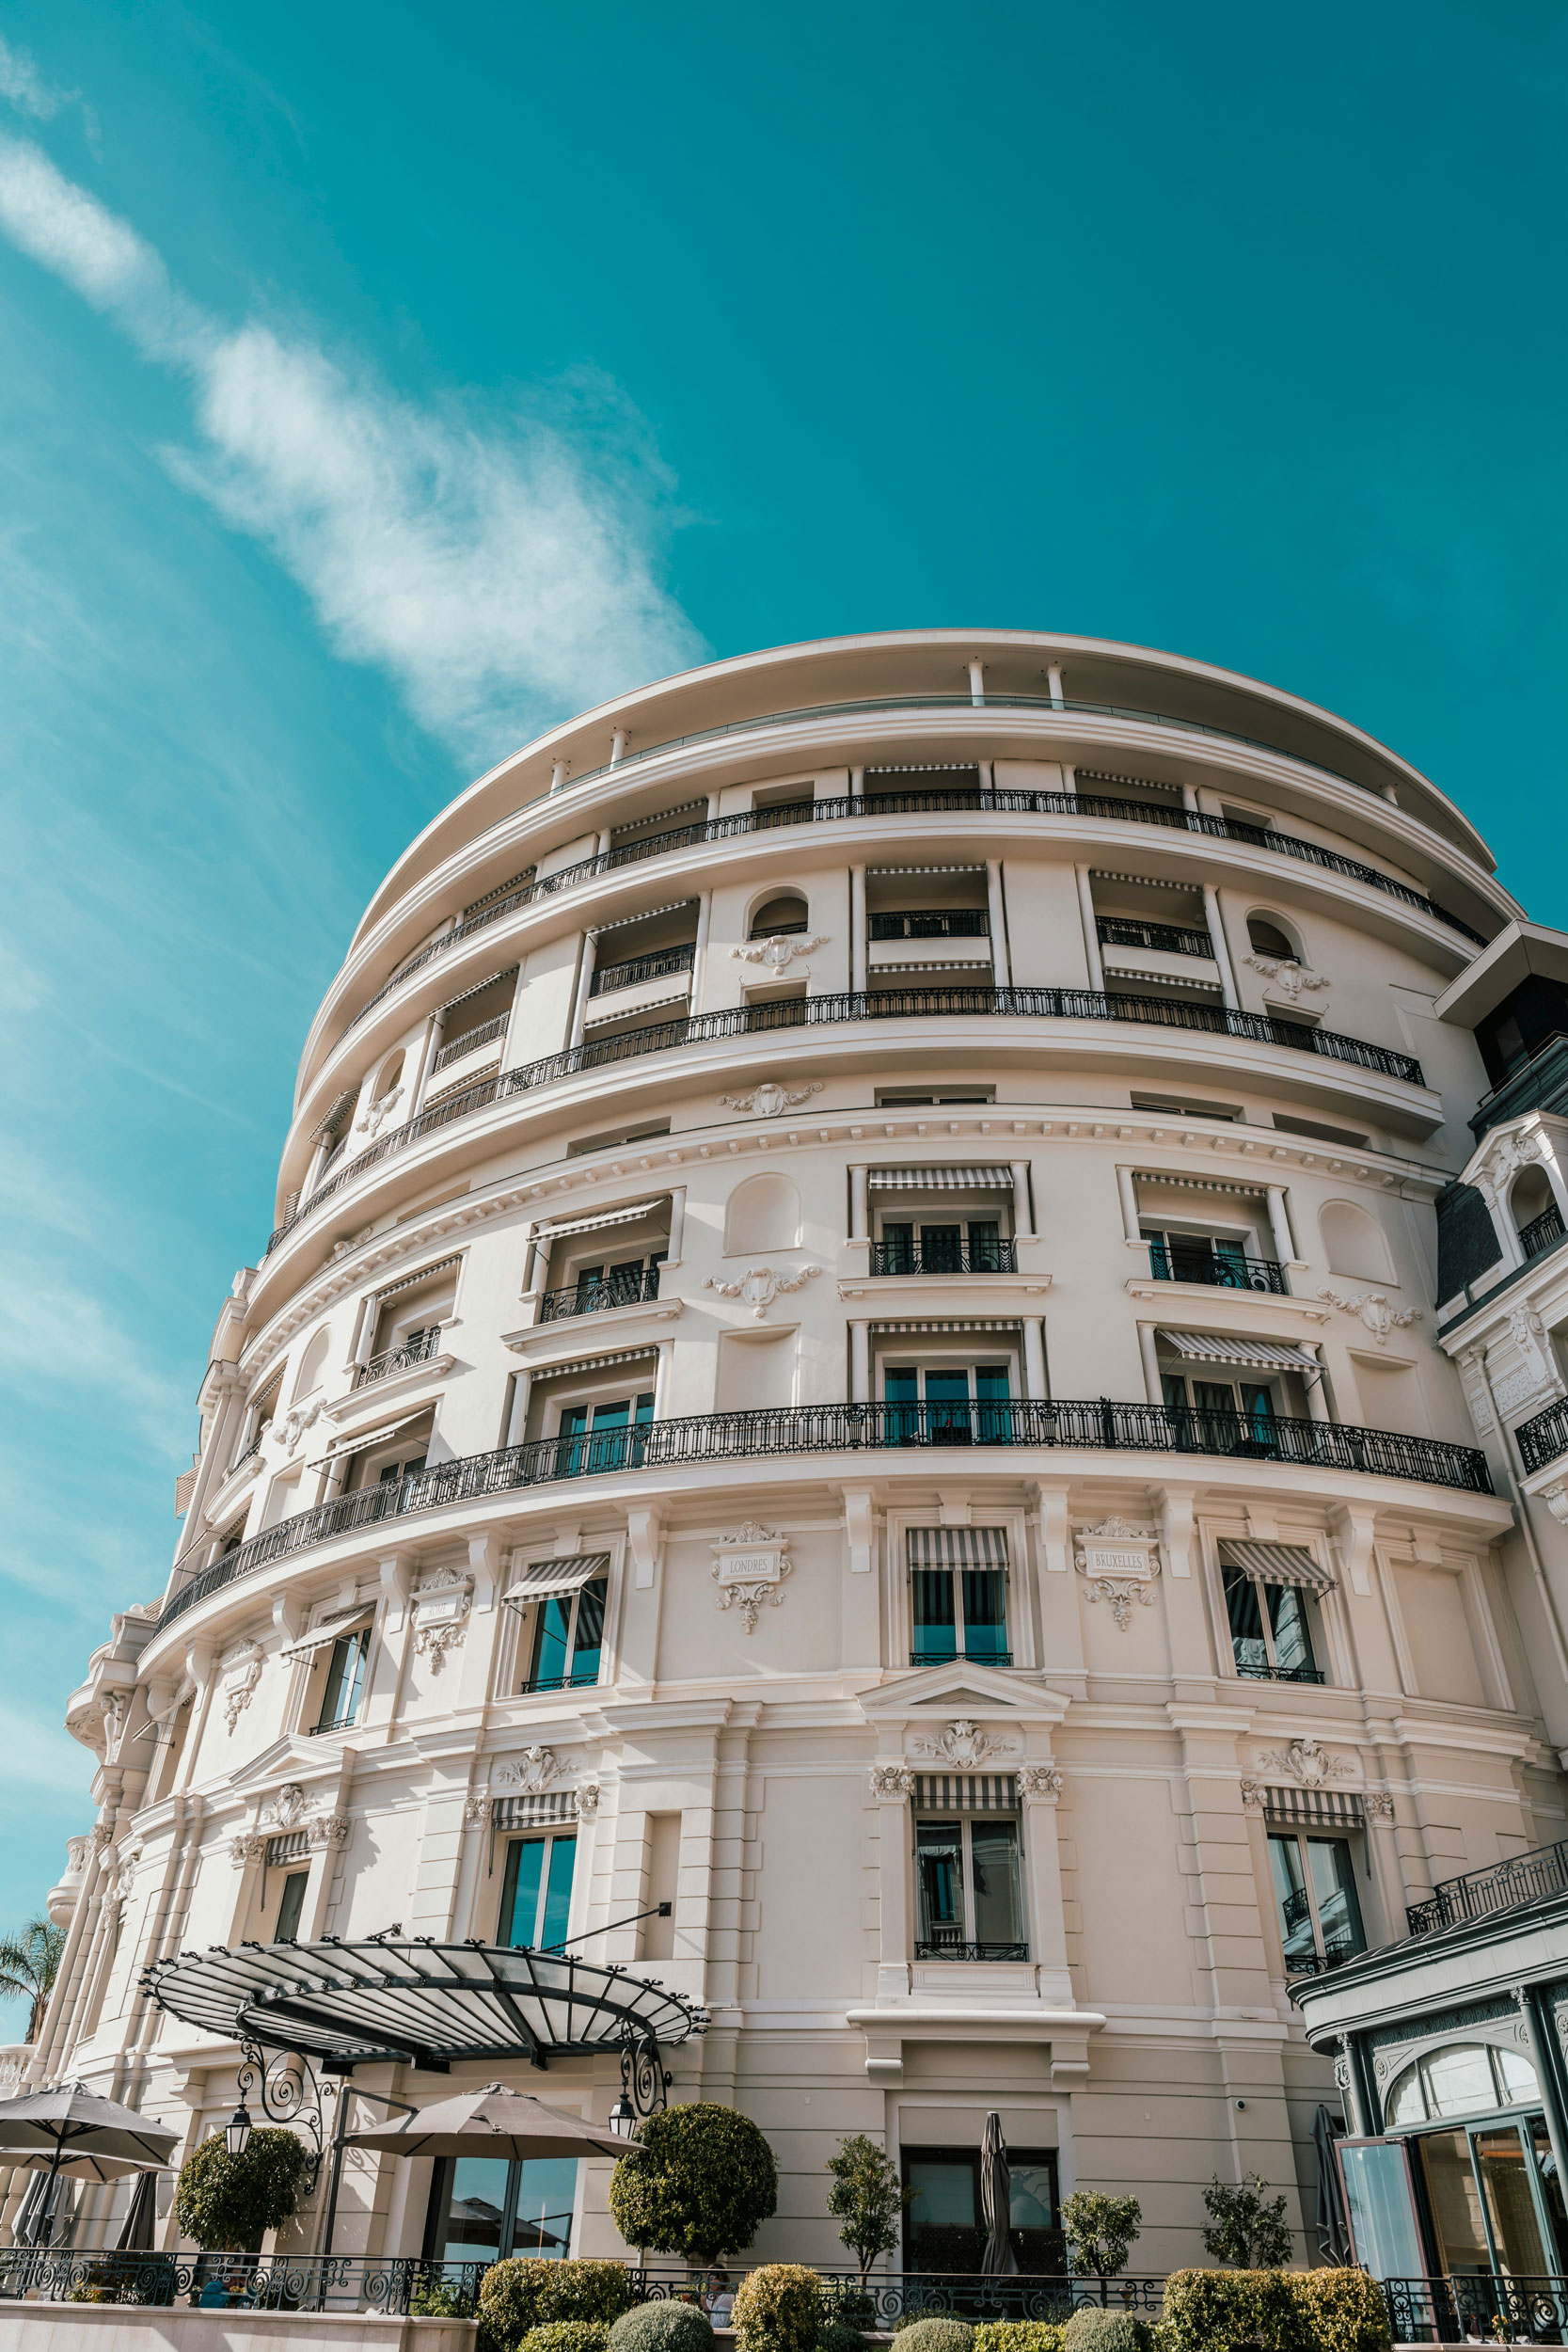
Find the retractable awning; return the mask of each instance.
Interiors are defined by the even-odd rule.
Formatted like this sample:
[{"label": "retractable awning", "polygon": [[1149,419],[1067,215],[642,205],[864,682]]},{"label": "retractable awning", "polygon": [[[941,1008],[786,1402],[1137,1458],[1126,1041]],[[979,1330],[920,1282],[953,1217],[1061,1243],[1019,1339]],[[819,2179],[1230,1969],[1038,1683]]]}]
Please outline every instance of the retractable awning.
[{"label": "retractable awning", "polygon": [[514,1582],[502,1597],[504,1605],[526,1607],[546,1597],[571,1595],[607,1571],[610,1558],[608,1552],[561,1557],[530,1564],[522,1568]]},{"label": "retractable awning", "polygon": [[1314,1554],[1306,1547],[1259,1541],[1222,1539],[1218,1547],[1221,1568],[1232,1567],[1273,1583],[1319,1590],[1333,1590],[1336,1581],[1331,1572],[1320,1565]]},{"label": "retractable awning", "polygon": [[427,1402],[412,1411],[388,1421],[378,1422],[365,1430],[336,1438],[318,1461],[310,1466],[316,1468],[371,1447],[421,1418],[432,1409]]},{"label": "retractable awning", "polygon": [[541,1219],[536,1226],[537,1237],[554,1240],[637,1220],[650,1214],[659,1203],[655,1200],[648,1200],[618,1209],[598,1214],[566,1218],[562,1220]]},{"label": "retractable awning", "polygon": [[374,1615],[373,1606],[369,1605],[347,1612],[283,1645],[279,1652],[280,1659],[293,1660],[307,1655],[341,1638],[369,1627]]},{"label": "retractable awning", "polygon": [[948,1190],[1011,1189],[1013,1178],[1010,1167],[995,1165],[884,1168],[868,1169],[867,1182],[869,1188],[886,1190]]},{"label": "retractable awning", "polygon": [[1297,1343],[1244,1336],[1160,1329],[1158,1339],[1183,1359],[1317,1375],[1322,1369],[1316,1357]]},{"label": "retractable awning", "polygon": [[1000,1527],[914,1527],[907,1530],[908,1564],[912,1567],[947,1567],[1006,1568],[1008,1562],[1006,1530]]}]

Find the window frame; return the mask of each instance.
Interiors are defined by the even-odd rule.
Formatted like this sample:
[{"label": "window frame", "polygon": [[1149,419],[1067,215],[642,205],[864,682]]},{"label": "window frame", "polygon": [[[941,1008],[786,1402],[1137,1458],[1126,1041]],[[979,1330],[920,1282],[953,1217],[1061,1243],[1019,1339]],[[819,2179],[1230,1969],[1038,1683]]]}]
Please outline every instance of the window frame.
[{"label": "window frame", "polygon": [[[508,1836],[497,1931],[497,1942],[502,1948],[554,1952],[567,1940],[573,1897],[576,1890],[579,1826],[575,1817],[568,1821],[548,1823]],[[543,1848],[534,1909],[534,1936],[544,1933],[550,1924],[549,1912],[553,1895],[554,1853],[559,1845],[571,1845],[572,1854],[561,1915],[562,1931],[550,1946],[531,1942],[521,1946],[513,1941],[522,1850],[534,1844]]]},{"label": "window frame", "polygon": [[[568,1594],[546,1595],[532,1604],[529,1662],[518,1689],[519,1694],[595,1688],[602,1678],[609,1616],[609,1568]],[[589,1592],[598,1592],[602,1601],[595,1669],[592,1677],[574,1674],[582,1600]],[[567,1622],[562,1647],[567,1670],[562,1677],[539,1677],[540,1652],[551,1604],[563,1601],[567,1604]]]},{"label": "window frame", "polygon": [[[1274,1913],[1280,1938],[1286,1978],[1321,1973],[1339,1960],[1353,1958],[1370,1948],[1357,1881],[1355,1839],[1339,1833],[1302,1827],[1269,1826],[1267,1830],[1271,1891],[1274,1897]],[[1317,1885],[1306,1852],[1301,1852],[1300,1867],[1313,1942],[1312,1966],[1291,1968],[1291,1957],[1286,1947],[1290,1931],[1284,1915],[1285,1907],[1275,1875],[1273,1849],[1275,1843],[1295,1845],[1299,1851],[1315,1844],[1342,1848],[1348,1864],[1348,1883],[1340,1888],[1349,1894],[1354,1910],[1354,1929],[1359,1940],[1347,1949],[1336,1949],[1331,1956],[1323,1928]]]},{"label": "window frame", "polygon": [[[914,1912],[912,1947],[915,1960],[923,1963],[947,1959],[1028,1962],[1031,1943],[1025,1931],[1009,1940],[978,1937],[973,1847],[974,1825],[1008,1824],[1012,1831],[1012,1878],[1016,1925],[1022,1931],[1027,1928],[1028,1908],[1021,1806],[978,1811],[914,1810],[911,1825],[912,1885]],[[960,1854],[962,1932],[943,1953],[934,1933],[921,1934],[923,1921],[928,1929],[938,1924],[926,1915],[926,1893],[921,1863],[921,1828],[957,1831]]]},{"label": "window frame", "polygon": [[[323,1681],[320,1706],[315,1723],[309,1728],[312,1737],[354,1727],[366,1693],[367,1668],[372,1627],[367,1625],[337,1636],[326,1654],[326,1670]],[[346,1653],[351,1647],[356,1651],[351,1702],[347,1713],[342,1712],[341,1702],[343,1677],[340,1677],[340,1659],[347,1666]],[[329,1718],[327,1709],[337,1677],[340,1705]]]},{"label": "window frame", "polygon": [[[1316,1686],[1327,1685],[1327,1670],[1320,1665],[1309,1608],[1314,1596],[1308,1587],[1273,1582],[1259,1573],[1221,1565],[1218,1573],[1235,1674],[1242,1679],[1263,1679]],[[1268,1603],[1269,1595],[1294,1592],[1300,1596],[1303,1634],[1309,1661],[1306,1669],[1279,1666],[1276,1630]],[[1259,1618],[1265,1653],[1265,1669],[1245,1665],[1237,1653],[1243,1636],[1237,1632],[1228,1601],[1233,1583],[1249,1583],[1255,1588]]]}]

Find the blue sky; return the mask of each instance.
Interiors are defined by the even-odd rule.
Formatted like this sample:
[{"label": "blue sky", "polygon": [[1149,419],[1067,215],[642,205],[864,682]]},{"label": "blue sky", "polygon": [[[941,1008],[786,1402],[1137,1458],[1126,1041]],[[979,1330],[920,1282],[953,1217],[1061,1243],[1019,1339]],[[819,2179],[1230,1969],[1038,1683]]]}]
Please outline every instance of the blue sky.
[{"label": "blue sky", "polygon": [[729,6],[319,5],[22,0],[0,10],[0,820],[4,1421],[1,1926],[35,1908],[88,1814],[88,1756],[59,1730],[62,1704],[116,1606],[158,1593],[173,1544],[172,1477],[191,1457],[194,1395],[218,1299],[263,1242],[298,1043],[365,898],[411,833],[467,780],[548,720],[689,660],[842,630],[936,623],[1056,628],[1162,644],[1259,675],[1341,709],[1422,764],[1490,834],[1508,879],[1544,919],[1563,919],[1560,752],[1565,511],[1563,212],[1568,17],[1544,0],[1279,11],[1219,5]]}]

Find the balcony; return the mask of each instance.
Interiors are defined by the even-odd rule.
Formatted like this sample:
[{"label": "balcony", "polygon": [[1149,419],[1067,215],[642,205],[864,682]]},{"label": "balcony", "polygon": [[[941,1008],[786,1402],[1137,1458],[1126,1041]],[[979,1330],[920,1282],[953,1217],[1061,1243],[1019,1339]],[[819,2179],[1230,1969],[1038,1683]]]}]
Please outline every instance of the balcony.
[{"label": "balcony", "polygon": [[659,1268],[629,1267],[624,1270],[612,1269],[603,1280],[567,1285],[540,1295],[538,1322],[542,1323],[655,1301],[659,1296]]},{"label": "balcony", "polygon": [[589,995],[596,996],[624,990],[670,975],[690,971],[694,965],[695,945],[689,943],[594,969]]},{"label": "balcony", "polygon": [[1518,1235],[1519,1244],[1527,1263],[1551,1249],[1565,1237],[1565,1230],[1560,1212],[1554,1201],[1548,1208],[1520,1230]]},{"label": "balcony", "polygon": [[[1483,947],[1486,937],[1429,898],[1358,860],[1276,830],[1179,808],[1081,793],[975,787],[933,787],[804,801],[675,827],[519,884],[406,961],[346,1023],[339,1041],[419,971],[490,924],[560,891],[662,854],[784,827],[948,811],[1075,817],[1148,825],[1236,842],[1317,866],[1390,896]],[[1496,1112],[1488,1124],[1513,1113]]]},{"label": "balcony", "polygon": [[1100,917],[1097,922],[1098,938],[1102,945],[1132,947],[1213,961],[1213,946],[1208,932],[1181,927],[1115,917]]},{"label": "balcony", "polygon": [[355,1385],[359,1389],[428,1361],[436,1355],[442,1327],[437,1324],[411,1334],[405,1342],[374,1357],[358,1368]]},{"label": "balcony", "polygon": [[268,1252],[346,1183],[439,1128],[494,1104],[588,1071],[691,1044],[791,1029],[828,1027],[890,1019],[986,1017],[1129,1023],[1250,1041],[1328,1058],[1418,1087],[1425,1084],[1419,1062],[1406,1054],[1302,1023],[1213,1005],[1059,988],[929,985],[771,1000],[656,1023],[580,1045],[475,1082],[388,1133],[362,1153],[341,1166],[269,1237]]},{"label": "balcony", "polygon": [[948,1647],[910,1652],[911,1668],[927,1668],[962,1662],[1001,1669],[1012,1667],[1014,1661],[1011,1650],[973,1650]]},{"label": "balcony", "polygon": [[872,1245],[869,1272],[876,1277],[1017,1274],[1018,1268],[1015,1244],[1011,1239],[998,1238],[990,1241],[910,1246],[881,1243]]},{"label": "balcony", "polygon": [[438,1050],[432,1064],[432,1073],[436,1074],[456,1060],[504,1036],[511,1017],[509,1012],[498,1016],[453,1039]]},{"label": "balcony", "polygon": [[870,915],[868,937],[873,942],[968,938],[990,938],[990,918],[987,909],[877,913]]},{"label": "balcony", "polygon": [[1284,1667],[1263,1663],[1236,1661],[1236,1672],[1241,1678],[1307,1685],[1325,1685],[1326,1677],[1323,1670],[1307,1666]]},{"label": "balcony", "polygon": [[1524,1469],[1528,1473],[1541,1470],[1568,1453],[1568,1400],[1560,1400],[1518,1426],[1514,1433]]},{"label": "balcony", "polygon": [[204,1597],[236,1579],[313,1546],[400,1518],[576,1477],[732,1459],[759,1460],[904,1448],[1023,1447],[1213,1454],[1408,1479],[1487,1496],[1493,1492],[1482,1452],[1445,1441],[1349,1425],[1283,1419],[1264,1422],[1237,1414],[1100,1399],[927,1405],[839,1404],[754,1409],[658,1421],[582,1436],[536,1439],[515,1447],[448,1461],[322,1502],[255,1535],[196,1573],[163,1607],[160,1629]]},{"label": "balcony", "polygon": [[1157,1280],[1195,1283],[1214,1287],[1285,1295],[1287,1290],[1283,1265],[1271,1259],[1215,1251],[1209,1244],[1195,1242],[1190,1248],[1151,1240],[1148,1244],[1152,1278]]},{"label": "balcony", "polygon": [[1504,1863],[1439,1883],[1430,1899],[1407,1909],[1407,1930],[1411,1936],[1431,1934],[1464,1922],[1478,1919],[1568,1891],[1568,1843],[1560,1843],[1510,1858]]},{"label": "balcony", "polygon": [[1026,1963],[1029,1958],[1029,1946],[1025,1943],[940,1941],[935,1942],[916,1941],[913,1957],[918,1961],[930,1961]]}]

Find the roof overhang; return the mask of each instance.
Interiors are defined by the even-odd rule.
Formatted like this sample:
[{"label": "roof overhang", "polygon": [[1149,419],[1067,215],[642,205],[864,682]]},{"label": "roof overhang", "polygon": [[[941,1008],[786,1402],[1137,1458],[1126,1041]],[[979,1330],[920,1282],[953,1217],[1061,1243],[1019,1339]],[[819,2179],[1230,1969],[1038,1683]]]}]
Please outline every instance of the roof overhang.
[{"label": "roof overhang", "polygon": [[1437,1017],[1451,1024],[1472,1028],[1532,974],[1568,983],[1568,932],[1518,920],[1509,923],[1435,1000]]}]

